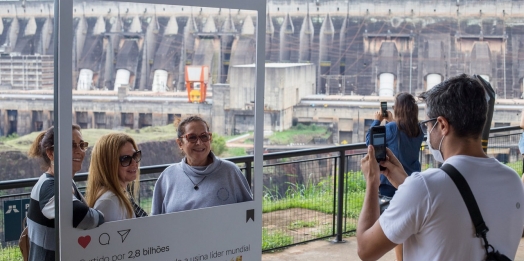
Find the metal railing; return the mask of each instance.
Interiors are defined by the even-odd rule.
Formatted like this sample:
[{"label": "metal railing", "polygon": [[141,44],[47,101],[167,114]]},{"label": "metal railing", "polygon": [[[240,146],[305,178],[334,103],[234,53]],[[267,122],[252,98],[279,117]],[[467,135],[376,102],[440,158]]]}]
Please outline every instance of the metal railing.
[{"label": "metal railing", "polygon": [[[365,182],[360,170],[360,160],[366,153],[366,143],[355,144],[264,154],[263,159],[263,250],[266,251],[319,239],[333,237],[335,242],[341,242],[343,234],[355,231],[364,196]],[[518,143],[522,129],[518,127],[501,127],[491,129],[488,147],[488,154],[511,167],[519,173],[523,171],[522,156],[518,150]],[[0,210],[4,209],[4,201],[18,199],[29,198],[30,190],[39,178],[0,181]],[[152,193],[157,177],[170,164],[140,167],[141,176],[139,200],[141,206],[146,210],[150,210]],[[250,184],[252,184],[253,167],[253,156],[243,156],[226,159],[237,164],[246,176]],[[438,166],[424,145],[419,153],[423,170]],[[17,260],[18,248],[0,249],[0,260]],[[4,215],[3,210],[0,215],[0,233],[1,247],[12,247],[16,242],[4,242]],[[75,179],[82,188],[87,178],[87,172],[75,175]],[[17,252],[11,254],[4,252]]]}]

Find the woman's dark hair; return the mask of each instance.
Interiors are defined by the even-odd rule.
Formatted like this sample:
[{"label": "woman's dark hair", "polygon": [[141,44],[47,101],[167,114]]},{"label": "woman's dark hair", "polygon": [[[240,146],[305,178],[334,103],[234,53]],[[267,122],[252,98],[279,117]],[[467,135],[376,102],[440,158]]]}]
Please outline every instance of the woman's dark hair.
[{"label": "woman's dark hair", "polygon": [[420,133],[420,128],[418,122],[418,114],[419,110],[414,97],[408,93],[399,93],[396,97],[395,101],[394,110],[394,116],[399,130],[404,132],[409,137],[417,137]]},{"label": "woman's dark hair", "polygon": [[191,116],[187,118],[178,123],[178,127],[177,125],[177,121],[174,122],[175,127],[177,127],[177,133],[177,137],[180,138],[185,134],[185,126],[191,122],[201,122],[205,124],[206,126],[207,131],[209,132],[209,126],[205,120],[198,116]]},{"label": "woman's dark hair", "polygon": [[[44,161],[41,166],[44,170],[52,166],[50,158],[47,155],[47,150],[53,150],[54,140],[54,127],[52,126],[48,129],[40,133],[33,142],[28,152],[28,156],[34,158],[40,158]],[[81,131],[81,127],[73,123],[72,129],[75,130]]]}]

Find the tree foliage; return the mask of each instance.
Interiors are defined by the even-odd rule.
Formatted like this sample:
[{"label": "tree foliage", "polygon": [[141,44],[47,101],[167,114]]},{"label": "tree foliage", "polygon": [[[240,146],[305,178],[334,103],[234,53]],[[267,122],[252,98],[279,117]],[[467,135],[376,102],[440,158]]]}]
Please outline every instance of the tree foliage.
[{"label": "tree foliage", "polygon": [[227,150],[226,143],[224,137],[217,135],[214,134],[213,137],[211,145],[211,149],[216,156],[220,156],[221,154]]}]

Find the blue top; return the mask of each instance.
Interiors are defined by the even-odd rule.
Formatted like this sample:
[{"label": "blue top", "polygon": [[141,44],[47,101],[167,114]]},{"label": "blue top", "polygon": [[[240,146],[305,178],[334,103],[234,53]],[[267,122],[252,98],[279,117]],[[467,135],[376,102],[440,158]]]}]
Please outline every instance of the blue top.
[{"label": "blue top", "polygon": [[[399,160],[407,174],[410,175],[414,172],[421,172],[421,165],[419,159],[421,146],[424,136],[421,129],[419,136],[415,137],[408,137],[406,133],[399,131],[396,122],[389,122],[385,125],[386,131],[386,145]],[[379,178],[381,179],[379,190],[381,195],[392,197],[396,190],[383,174]],[[371,127],[366,134],[366,145],[369,145]],[[374,120],[371,125],[372,127],[381,125],[379,120]]]},{"label": "blue top", "polygon": [[521,135],[518,145],[520,153],[524,155],[524,131]]}]

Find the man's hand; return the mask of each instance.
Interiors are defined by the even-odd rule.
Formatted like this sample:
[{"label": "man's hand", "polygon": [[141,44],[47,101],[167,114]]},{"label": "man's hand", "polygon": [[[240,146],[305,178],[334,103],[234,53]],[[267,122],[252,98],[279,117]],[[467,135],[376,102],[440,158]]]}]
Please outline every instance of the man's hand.
[{"label": "man's hand", "polygon": [[369,145],[368,148],[368,153],[361,161],[361,168],[366,180],[366,189],[362,209],[358,220],[357,233],[358,255],[363,260],[376,260],[395,247],[396,244],[390,241],[385,235],[378,220],[380,215],[379,205],[378,190],[380,183],[380,172],[378,164],[375,158],[375,152],[373,146]]},{"label": "man's hand", "polygon": [[380,173],[379,166],[376,160],[375,155],[374,147],[372,145],[368,145],[368,153],[361,161],[361,169],[364,176],[368,185],[367,189],[371,188],[376,190],[377,192],[380,182]]},{"label": "man's hand", "polygon": [[379,162],[381,163],[379,164],[387,169],[383,171],[383,173],[388,179],[393,186],[398,189],[398,186],[400,186],[408,176],[403,167],[399,161],[395,156],[392,151],[388,148],[386,148],[386,161]]}]

